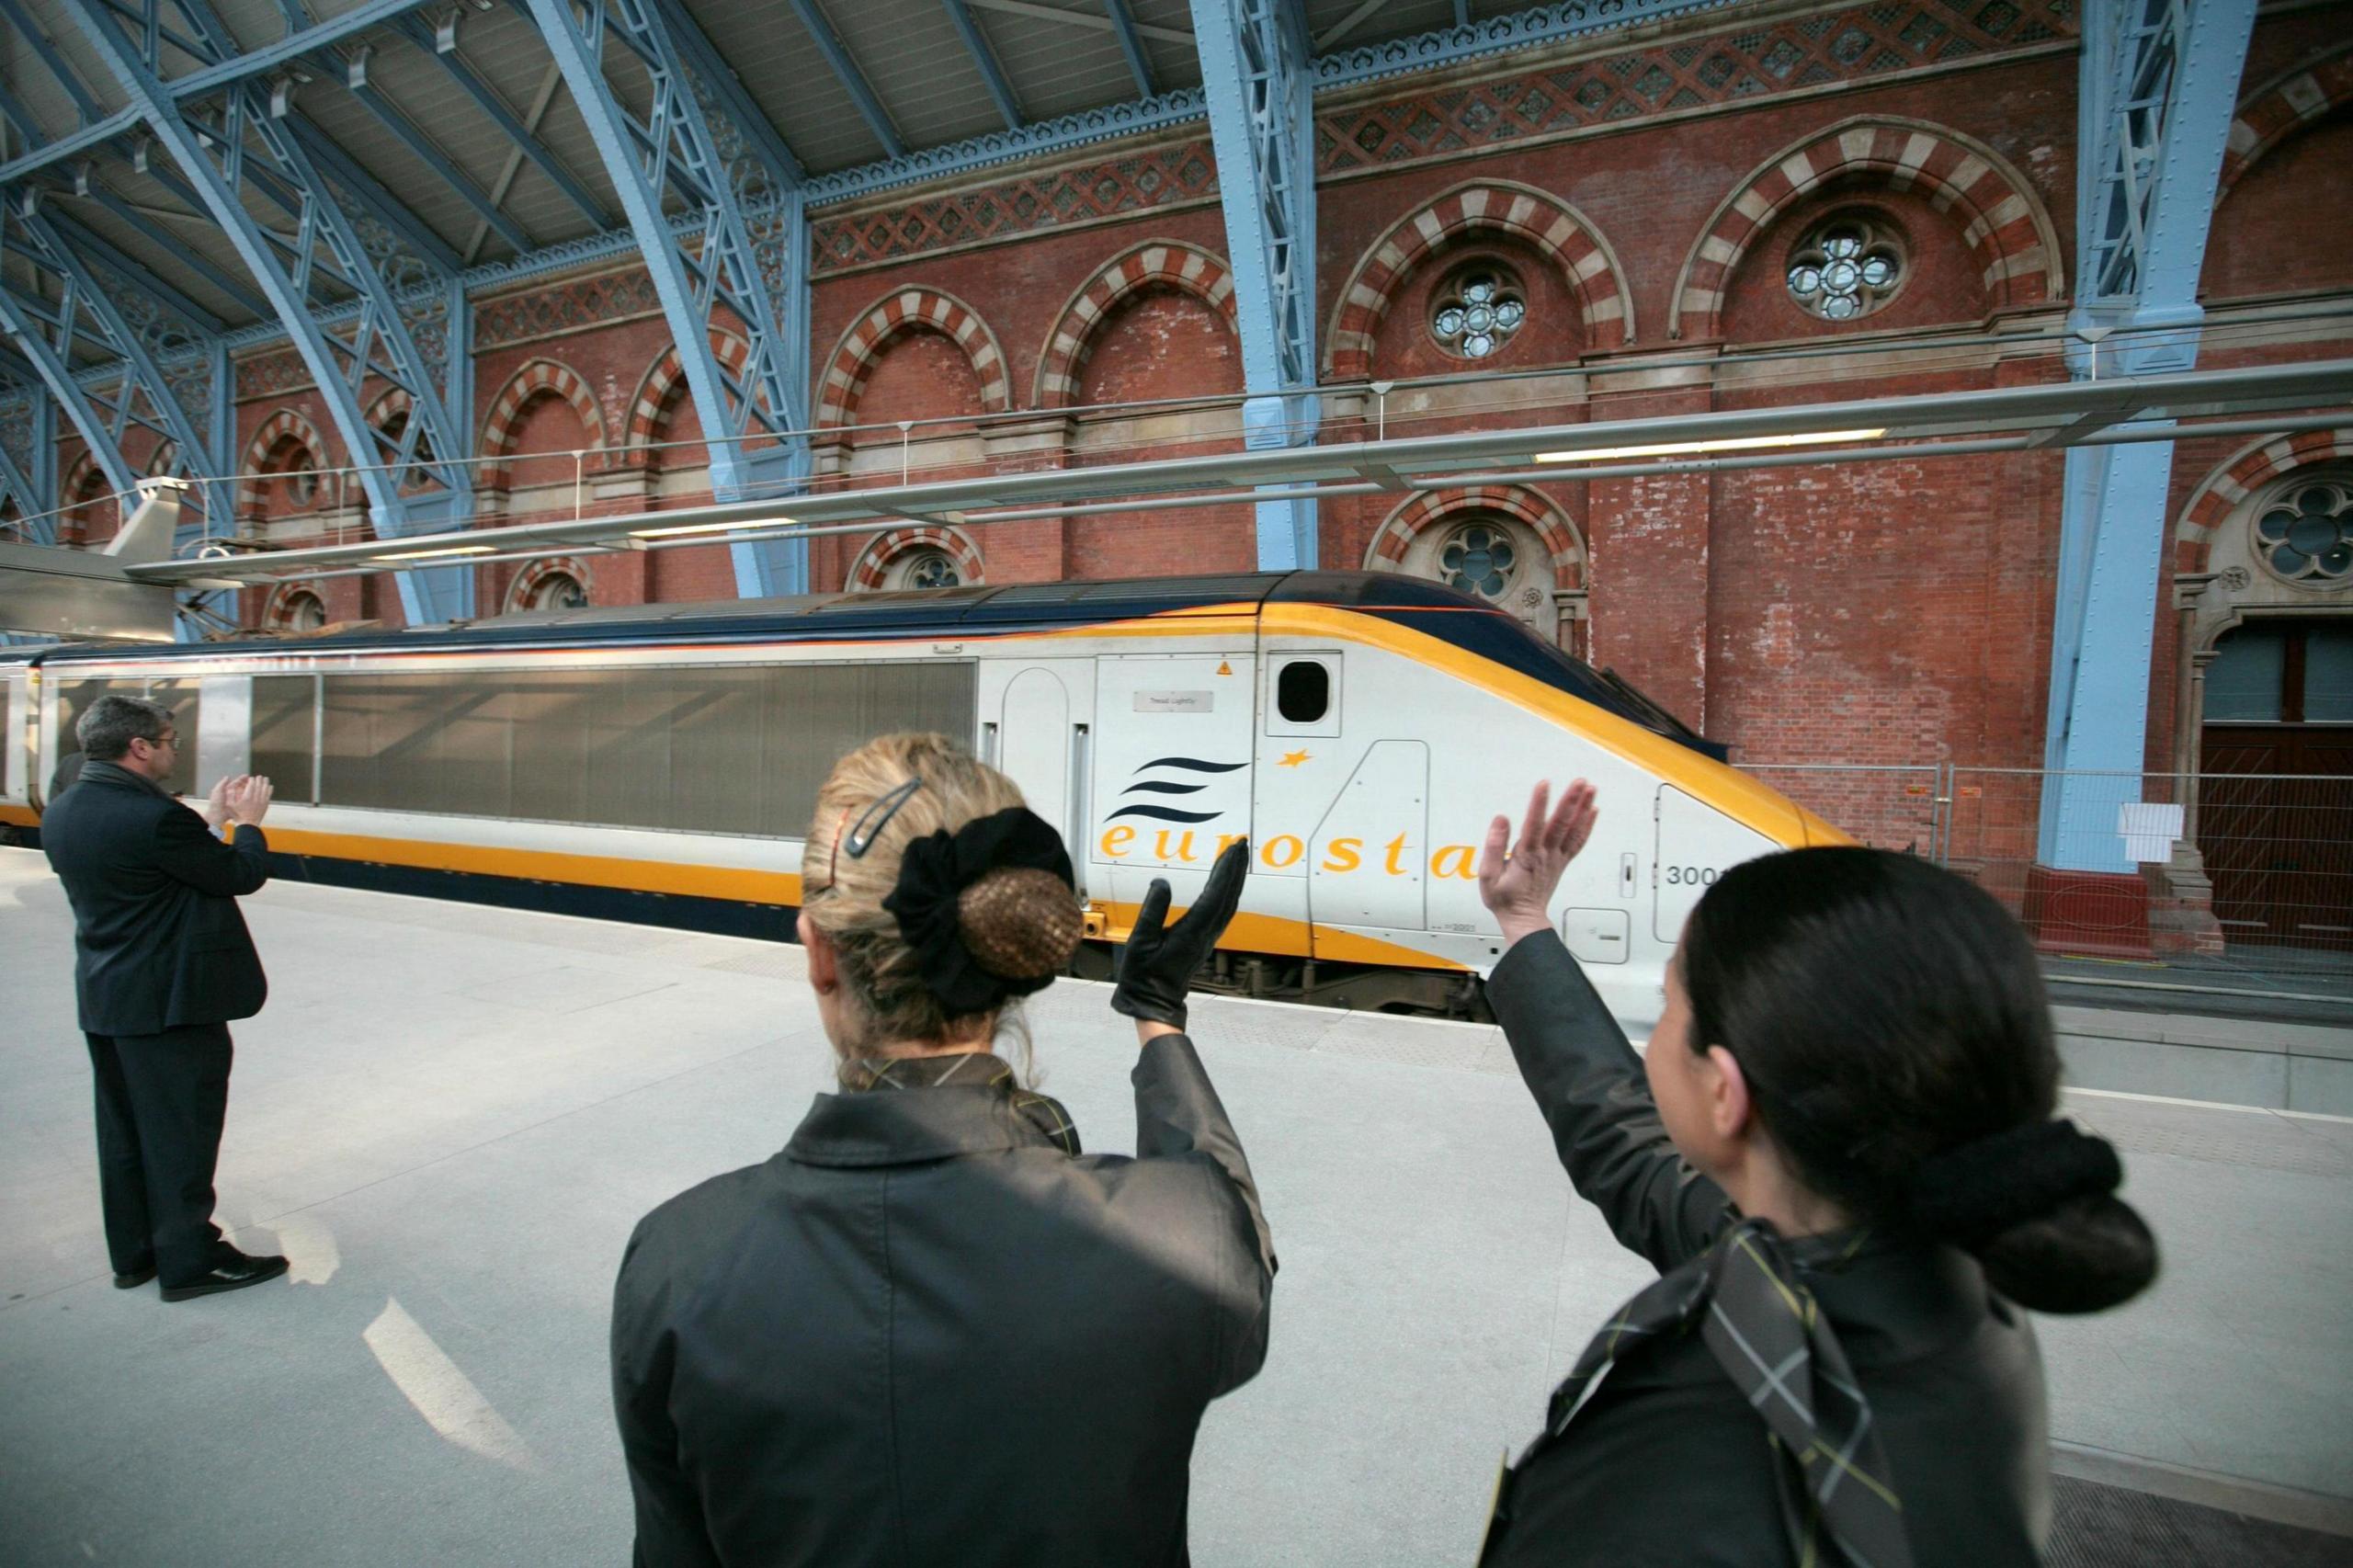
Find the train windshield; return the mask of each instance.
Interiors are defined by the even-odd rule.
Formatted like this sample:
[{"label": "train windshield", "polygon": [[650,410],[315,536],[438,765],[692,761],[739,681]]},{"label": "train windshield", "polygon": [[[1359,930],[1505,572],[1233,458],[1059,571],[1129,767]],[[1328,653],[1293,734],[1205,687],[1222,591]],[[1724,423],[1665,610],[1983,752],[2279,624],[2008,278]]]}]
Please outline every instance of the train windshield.
[{"label": "train windshield", "polygon": [[1728,746],[1708,740],[1612,669],[1597,669],[1541,638],[1521,621],[1500,611],[1486,616],[1451,618],[1459,622],[1483,622],[1472,651],[1722,762],[1728,759]]}]

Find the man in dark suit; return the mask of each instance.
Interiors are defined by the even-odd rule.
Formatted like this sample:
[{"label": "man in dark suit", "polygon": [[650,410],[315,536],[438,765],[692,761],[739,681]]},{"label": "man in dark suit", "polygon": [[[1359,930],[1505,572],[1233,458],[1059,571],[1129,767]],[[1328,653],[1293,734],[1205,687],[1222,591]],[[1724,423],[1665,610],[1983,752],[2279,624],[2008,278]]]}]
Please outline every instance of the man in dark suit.
[{"label": "man in dark suit", "polygon": [[[265,975],[234,900],[267,881],[267,844],[259,826],[272,794],[267,778],[223,778],[200,815],[161,789],[176,760],[178,738],[170,711],[154,703],[109,694],[95,702],[75,726],[86,760],[78,778],[42,815],[42,846],[76,914],[77,1001],[94,1071],[103,1214],[116,1287],[130,1290],[161,1275],[163,1299],[175,1301],[253,1285],[287,1272],[286,1258],[247,1256],[227,1244],[212,1220],[214,1180],[233,1053],[227,1022],[256,1015],[267,996]],[[233,822],[233,845],[216,835]]]}]

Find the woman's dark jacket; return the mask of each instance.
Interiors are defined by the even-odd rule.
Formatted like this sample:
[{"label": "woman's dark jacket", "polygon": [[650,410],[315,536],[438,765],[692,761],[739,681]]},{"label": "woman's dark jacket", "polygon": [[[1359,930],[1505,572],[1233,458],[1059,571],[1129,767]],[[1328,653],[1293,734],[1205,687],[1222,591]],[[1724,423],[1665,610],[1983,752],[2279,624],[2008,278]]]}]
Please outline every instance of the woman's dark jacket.
[{"label": "woman's dark jacket", "polygon": [[[1993,1568],[2038,1563],[2051,1518],[2046,1403],[2039,1353],[2025,1312],[1992,1292],[1971,1257],[1947,1245],[1847,1233],[1859,1246],[1793,1246],[1802,1277],[1830,1320],[1868,1399],[1903,1505],[1907,1536],[1918,1568]],[[1767,1428],[1695,1333],[1652,1342],[1621,1357],[1560,1436],[1541,1442],[1516,1466],[1484,1565],[1772,1565],[1790,1562]],[[1495,969],[1488,996],[1578,1193],[1599,1208],[1620,1241],[1665,1272],[1697,1256],[1736,1215],[1724,1191],[1680,1160],[1662,1124],[1638,1057],[1559,938],[1542,932],[1518,941]]]},{"label": "woman's dark jacket", "polygon": [[616,1407],[635,1500],[639,1564],[1074,1568],[1185,1564],[1188,1458],[1205,1405],[1254,1376],[1264,1361],[1274,1256],[1245,1157],[1189,1040],[1164,1035],[1145,1046],[1134,1069],[1138,1156],[1066,1154],[1003,1087],[953,1085],[820,1096],[785,1149],[767,1162],[704,1182],[648,1214],[630,1242],[617,1283],[612,1345]]}]

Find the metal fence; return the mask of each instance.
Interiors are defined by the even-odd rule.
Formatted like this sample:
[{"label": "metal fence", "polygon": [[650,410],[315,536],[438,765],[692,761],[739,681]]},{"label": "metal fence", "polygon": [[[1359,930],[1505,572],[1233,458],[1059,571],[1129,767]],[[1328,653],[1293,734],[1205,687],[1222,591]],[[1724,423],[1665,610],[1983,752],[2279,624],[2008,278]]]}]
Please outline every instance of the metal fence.
[{"label": "metal fence", "polygon": [[2353,777],[2266,774],[2079,773],[2065,775],[2072,808],[2047,843],[2042,833],[2045,796],[2060,777],[2043,770],[1928,765],[1745,764],[1742,767],[1864,843],[1925,855],[1978,881],[2018,915],[2048,955],[2122,961],[2241,977],[2353,976]]}]

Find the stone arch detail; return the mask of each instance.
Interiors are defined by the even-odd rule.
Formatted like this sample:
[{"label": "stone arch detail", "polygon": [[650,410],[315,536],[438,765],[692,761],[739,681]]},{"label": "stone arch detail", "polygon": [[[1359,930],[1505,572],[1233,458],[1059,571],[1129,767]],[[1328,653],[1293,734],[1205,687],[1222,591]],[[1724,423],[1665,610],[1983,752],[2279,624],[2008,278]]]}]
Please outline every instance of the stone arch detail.
[{"label": "stone arch detail", "polygon": [[299,579],[279,584],[268,595],[260,620],[261,627],[273,631],[285,630],[290,622],[291,604],[297,595],[307,595],[318,600],[324,609],[329,601],[324,584],[315,580]]},{"label": "stone arch detail", "polygon": [[248,443],[239,468],[237,506],[240,514],[257,510],[263,503],[261,487],[253,483],[275,445],[290,437],[299,441],[312,455],[315,465],[325,466],[329,454],[316,427],[298,410],[281,407],[266,418]]},{"label": "stone arch detail", "polygon": [[[658,357],[641,380],[631,400],[620,461],[641,466],[652,460],[648,449],[658,438],[663,426],[663,412],[685,379],[682,361],[674,346]],[[723,329],[712,328],[710,338],[711,348],[722,368],[740,379],[748,362],[750,349],[747,341]]]},{"label": "stone arch detail", "polygon": [[1392,225],[1362,255],[1339,294],[1326,339],[1326,371],[1334,381],[1359,381],[1370,376],[1373,338],[1404,279],[1431,254],[1457,238],[1480,233],[1506,233],[1535,247],[1562,269],[1587,327],[1597,334],[1614,323],[1620,346],[1632,343],[1636,335],[1632,297],[1616,253],[1598,229],[1576,209],[1551,193],[1514,182],[1483,178],[1453,187]]},{"label": "stone arch detail", "polygon": [[1097,328],[1119,302],[1151,287],[1172,287],[1198,298],[1219,313],[1230,329],[1239,332],[1232,274],[1224,260],[1198,246],[1174,240],[1151,240],[1119,254],[1069,298],[1047,338],[1037,372],[1033,404],[1040,409],[1067,408],[1074,403]]},{"label": "stone arch detail", "polygon": [[528,603],[529,597],[547,577],[560,574],[570,576],[579,583],[584,590],[593,590],[593,578],[586,560],[571,556],[540,557],[524,564],[509,585],[502,602],[502,614],[519,610]]},{"label": "stone arch detail", "polygon": [[1584,589],[1586,550],[1577,527],[1556,503],[1540,493],[1518,486],[1473,486],[1444,493],[1426,493],[1411,497],[1392,510],[1373,535],[1363,560],[1366,571],[1400,571],[1415,538],[1426,530],[1459,520],[1472,513],[1501,513],[1532,528],[1547,548],[1556,590]]},{"label": "stone arch detail", "polygon": [[851,592],[871,591],[882,587],[893,561],[915,551],[926,548],[943,551],[956,564],[963,585],[970,585],[984,582],[983,558],[977,544],[960,528],[933,526],[896,528],[873,537],[861,551],[847,576],[846,586]]},{"label": "stone arch detail", "polygon": [[2309,431],[2256,441],[2211,472],[2191,494],[2175,528],[2175,572],[2185,574],[2202,574],[2209,569],[2215,541],[2235,510],[2264,486],[2300,469],[2353,457],[2353,422],[2332,430]]},{"label": "stone arch detail", "polygon": [[2320,119],[2353,98],[2353,42],[2347,42],[2276,77],[2243,100],[2229,130],[2216,197],[2218,207],[2240,178],[2303,124]]},{"label": "stone arch detail", "polygon": [[552,359],[539,357],[520,367],[502,388],[484,424],[481,446],[482,456],[494,460],[483,468],[479,482],[484,489],[504,490],[509,483],[509,470],[504,460],[511,454],[519,431],[522,414],[530,403],[548,394],[563,398],[581,418],[589,449],[601,452],[608,446],[602,412],[588,382],[571,368]]},{"label": "stone arch detail", "polygon": [[1983,280],[1996,308],[2016,308],[2062,300],[2066,290],[2056,233],[2046,208],[2026,177],[1990,148],[1949,128],[1893,117],[1859,117],[1810,134],[1767,159],[1718,206],[1683,265],[1675,289],[1670,337],[1706,339],[1720,335],[1726,285],[1755,241],[1797,201],[1832,180],[1864,173],[1893,189],[1921,191],[1938,210],[1950,212],[1963,221],[1962,237],[1981,264]]},{"label": "stone arch detail", "polygon": [[1009,368],[996,335],[977,311],[954,296],[928,286],[895,290],[870,307],[847,330],[825,362],[815,422],[819,427],[849,426],[857,404],[885,348],[895,338],[912,331],[931,330],[947,335],[962,352],[978,378],[984,414],[1010,413]]}]

